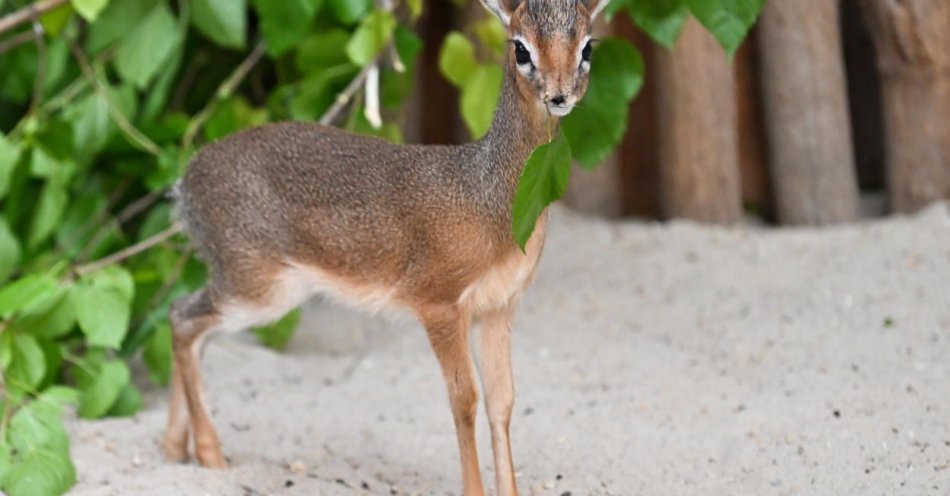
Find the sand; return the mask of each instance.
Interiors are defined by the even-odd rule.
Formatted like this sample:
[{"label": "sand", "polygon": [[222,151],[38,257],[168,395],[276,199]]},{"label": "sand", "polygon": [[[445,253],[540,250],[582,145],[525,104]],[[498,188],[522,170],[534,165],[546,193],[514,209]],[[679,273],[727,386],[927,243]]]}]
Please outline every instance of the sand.
[{"label": "sand", "polygon": [[[680,222],[666,224],[594,221],[559,208],[553,211],[550,236],[536,283],[527,293],[519,311],[513,343],[517,397],[511,432],[520,491],[526,495],[950,495],[950,207],[938,204],[917,215],[822,229],[719,228]],[[438,368],[421,328],[411,319],[370,318],[318,301],[308,304],[303,325],[287,353],[278,354],[258,346],[246,336],[216,338],[208,347],[203,367],[209,400],[231,468],[222,472],[163,462],[158,445],[165,419],[165,391],[147,386],[147,407],[135,418],[69,422],[79,478],[74,495],[265,495],[460,494],[460,476],[452,421]],[[479,414],[479,438],[483,477],[490,487],[494,478],[484,411]]]}]

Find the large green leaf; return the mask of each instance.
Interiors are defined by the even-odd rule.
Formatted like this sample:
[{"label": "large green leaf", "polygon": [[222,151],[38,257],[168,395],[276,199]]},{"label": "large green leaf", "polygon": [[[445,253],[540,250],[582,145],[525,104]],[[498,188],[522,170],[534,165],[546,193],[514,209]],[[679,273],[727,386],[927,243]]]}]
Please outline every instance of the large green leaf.
[{"label": "large green leaf", "polygon": [[372,5],[372,0],[327,0],[331,11],[338,20],[344,24],[349,25],[353,24],[362,18]]},{"label": "large green leaf", "polygon": [[742,42],[764,6],[765,0],[685,0],[690,10],[700,23],[710,31],[730,55],[734,54]]},{"label": "large green leaf", "polygon": [[571,148],[566,138],[560,133],[549,143],[543,144],[532,152],[521,174],[514,199],[512,232],[515,240],[523,251],[534,230],[537,220],[548,205],[563,196],[569,182],[571,161]]},{"label": "large green leaf", "polygon": [[117,130],[113,115],[110,111],[110,105],[114,105],[119,113],[131,121],[135,112],[136,99],[134,90],[130,85],[119,87],[106,86],[104,90],[91,93],[68,108],[66,112],[67,118],[72,121],[73,140],[75,144],[76,152],[80,157],[90,157],[104,148]]},{"label": "large green leaf", "polygon": [[71,0],[71,4],[80,15],[88,21],[91,22],[95,21],[99,15],[109,2],[109,0]]},{"label": "large green leaf", "polygon": [[128,382],[122,389],[114,403],[107,412],[108,416],[125,417],[133,415],[140,410],[143,404],[143,399],[141,393],[138,389],[132,382]]},{"label": "large green leaf", "polygon": [[689,12],[683,0],[621,0],[612,2],[609,8],[615,10],[624,6],[635,23],[657,42],[668,48],[672,48],[684,25]]},{"label": "large green leaf", "polygon": [[193,0],[192,5],[192,21],[203,34],[222,47],[239,49],[244,47],[246,38],[246,0]]},{"label": "large green leaf", "polygon": [[21,247],[19,241],[16,236],[9,227],[5,219],[0,218],[0,283],[6,280],[13,272],[17,268],[21,258]]},{"label": "large green leaf", "polygon": [[46,181],[40,195],[27,238],[27,245],[30,249],[34,249],[47,240],[56,228],[68,204],[69,197],[63,180],[54,177]]},{"label": "large green leaf", "polygon": [[574,157],[585,167],[596,167],[621,143],[626,127],[629,101],[638,93],[643,84],[644,68],[642,58],[635,48],[627,42],[619,39],[607,39],[598,45],[592,57],[589,89],[583,100],[573,112],[562,120],[562,128],[571,145]]},{"label": "large green leaf", "polygon": [[85,279],[78,281],[70,291],[70,295],[79,325],[86,336],[89,344],[111,348],[118,348],[128,331],[134,287],[134,282],[128,272],[117,266],[113,266],[106,270],[102,270]]},{"label": "large green leaf", "polygon": [[296,66],[303,74],[314,75],[321,73],[329,68],[350,63],[346,55],[345,48],[350,38],[350,32],[337,28],[333,28],[319,31],[309,35],[301,41],[297,47],[294,60]]},{"label": "large green leaf", "polygon": [[42,349],[35,337],[27,334],[15,333],[12,338],[12,359],[10,367],[6,372],[6,379],[10,387],[28,391],[36,387],[42,380],[46,372],[46,365]]},{"label": "large green leaf", "polygon": [[56,295],[58,287],[56,280],[48,275],[39,273],[32,273],[5,286],[0,291],[0,317],[7,319],[16,312],[27,310],[51,297]]},{"label": "large green leaf", "polygon": [[324,0],[251,0],[260,17],[260,27],[267,44],[267,52],[273,56],[279,56],[301,40],[322,4]]},{"label": "large green leaf", "polygon": [[29,333],[36,336],[50,338],[56,338],[69,332],[76,323],[75,311],[66,291],[61,291],[61,295],[57,298],[51,298],[49,303],[18,318],[11,325],[13,329]]},{"label": "large green leaf", "polygon": [[115,405],[123,390],[130,381],[130,373],[126,364],[119,360],[110,360],[102,363],[97,374],[91,383],[81,391],[79,407],[77,413],[84,418],[98,418],[104,415]]},{"label": "large green leaf", "polygon": [[110,2],[103,12],[99,16],[97,20],[89,26],[86,41],[86,47],[91,53],[96,53],[128,34],[134,33],[136,28],[158,2],[158,0],[119,0]]},{"label": "large green leaf", "polygon": [[155,76],[179,45],[180,41],[180,35],[174,16],[166,4],[163,2],[156,5],[125,39],[118,49],[115,62],[116,68],[122,78],[140,88],[144,88]]},{"label": "large green leaf", "polygon": [[151,337],[145,344],[142,355],[143,360],[148,370],[150,378],[155,382],[164,386],[168,384],[170,378],[172,363],[172,353],[171,328],[169,323],[166,321],[158,325]]},{"label": "large green leaf", "polygon": [[7,496],[53,496],[66,493],[75,483],[76,477],[76,472],[68,451],[61,449],[34,449],[19,458],[16,462],[11,464],[2,482],[2,488]]},{"label": "large green leaf", "polygon": [[500,66],[492,64],[478,66],[462,88],[461,107],[462,117],[473,137],[477,139],[484,135],[490,127],[502,85],[504,74]]},{"label": "large green leaf", "polygon": [[352,62],[360,66],[366,65],[375,58],[391,39],[397,23],[392,13],[378,9],[365,16],[347,44],[345,51]]},{"label": "large green leaf", "polygon": [[439,58],[439,67],[442,74],[457,87],[462,88],[478,68],[474,46],[464,35],[454,30],[446,36],[440,49]]},{"label": "large green leaf", "polygon": [[10,420],[9,429],[9,443],[16,451],[21,456],[35,450],[45,449],[55,451],[68,451],[68,437],[61,420],[65,406],[75,404],[78,400],[78,394],[76,390],[68,387],[60,386],[52,386],[43,391],[37,398],[19,409]]},{"label": "large green leaf", "polygon": [[257,336],[261,343],[273,349],[280,351],[285,349],[289,343],[299,323],[301,310],[297,309],[290,312],[277,322],[269,326],[254,329],[253,331]]},{"label": "large green leaf", "polygon": [[0,199],[5,197],[9,187],[11,177],[18,162],[20,157],[20,147],[0,133]]}]

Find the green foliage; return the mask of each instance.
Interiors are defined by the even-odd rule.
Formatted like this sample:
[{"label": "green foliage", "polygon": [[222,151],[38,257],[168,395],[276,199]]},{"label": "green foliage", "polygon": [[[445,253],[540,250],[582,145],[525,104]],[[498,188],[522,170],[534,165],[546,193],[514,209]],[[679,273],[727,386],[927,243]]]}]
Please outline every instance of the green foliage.
[{"label": "green foliage", "polygon": [[672,47],[683,26],[688,14],[692,14],[697,20],[713,34],[729,55],[735,54],[764,5],[765,0],[612,0],[607,9],[607,14],[612,15],[622,9],[626,9],[634,22],[657,42],[669,48]]},{"label": "green foliage", "polygon": [[192,21],[199,31],[222,47],[237,49],[244,48],[246,41],[246,0],[193,0],[192,5]]},{"label": "green foliage", "polygon": [[254,332],[258,337],[262,343],[271,348],[279,351],[284,350],[289,343],[300,320],[300,310],[298,309],[290,312],[278,321],[270,326],[254,329]]},{"label": "green foliage", "polygon": [[480,62],[477,57],[475,45],[460,32],[454,31],[447,35],[440,49],[439,60],[440,71],[461,93],[461,115],[473,138],[480,138],[488,131],[500,93],[503,79],[503,71],[500,65],[505,39],[503,29],[499,37],[500,23],[493,18],[487,18],[475,24],[477,36],[487,52],[486,61]]},{"label": "green foliage", "polygon": [[346,53],[353,63],[359,65],[365,65],[373,61],[391,39],[397,23],[392,13],[377,9],[364,17],[356,31],[350,39],[346,46]]},{"label": "green foliage", "polygon": [[254,6],[260,16],[260,25],[264,38],[267,42],[268,53],[274,56],[278,56],[286,52],[297,43],[307,32],[317,12],[322,5],[323,0],[284,0],[280,1],[264,0],[253,0]]},{"label": "green foliage", "polygon": [[621,142],[627,126],[628,104],[641,89],[644,76],[644,65],[639,52],[630,43],[617,39],[606,39],[598,45],[592,55],[589,87],[587,94],[574,111],[562,120],[562,127],[570,143],[574,158],[582,165],[589,168],[598,166]]},{"label": "green foliage", "polygon": [[571,168],[571,149],[568,140],[560,133],[550,142],[542,145],[535,149],[526,163],[517,187],[513,209],[513,235],[520,248],[524,249],[533,232],[537,220],[548,205],[561,197],[567,189]]}]

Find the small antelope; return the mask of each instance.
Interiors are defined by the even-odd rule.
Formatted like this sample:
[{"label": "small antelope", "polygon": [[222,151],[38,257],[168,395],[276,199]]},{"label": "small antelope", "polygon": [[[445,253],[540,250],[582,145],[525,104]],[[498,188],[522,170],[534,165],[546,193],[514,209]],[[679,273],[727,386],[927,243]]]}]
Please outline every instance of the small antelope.
[{"label": "small antelope", "polygon": [[186,461],[190,429],[197,459],[204,467],[227,467],[204,398],[199,375],[199,356],[205,339],[216,331],[234,331],[274,321],[313,294],[321,293],[372,310],[393,306],[410,309],[423,324],[444,376],[457,433],[465,496],[484,494],[476,450],[475,429],[478,389],[468,340],[472,321],[479,321],[478,356],[492,438],[498,495],[517,495],[508,431],[514,398],[509,343],[514,307],[537,266],[544,239],[546,219],[543,215],[523,254],[512,237],[512,202],[524,164],[534,148],[547,140],[558,118],[568,114],[586,91],[590,66],[592,21],[609,0],[481,0],[504,24],[511,39],[500,100],[490,131],[478,142],[457,146],[402,146],[309,123],[278,123],[251,129],[210,144],[195,157],[177,188],[177,217],[211,270],[208,286],[172,305],[174,364],[169,414],[164,447],[169,460]]}]

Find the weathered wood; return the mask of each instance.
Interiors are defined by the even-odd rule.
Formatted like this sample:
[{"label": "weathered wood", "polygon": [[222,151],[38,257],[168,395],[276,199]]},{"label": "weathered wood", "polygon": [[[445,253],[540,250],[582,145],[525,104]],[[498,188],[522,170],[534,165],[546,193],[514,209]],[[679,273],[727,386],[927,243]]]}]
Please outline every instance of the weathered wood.
[{"label": "weathered wood", "polygon": [[736,223],[742,216],[738,153],[737,110],[733,70],[723,49],[695,20],[689,19],[674,50],[658,52],[656,68],[659,112],[658,120],[661,196],[664,215],[669,218],[683,217],[706,222]]},{"label": "weathered wood", "polygon": [[861,4],[867,17],[877,51],[878,67],[881,74],[885,124],[888,191],[891,210],[910,213],[933,201],[950,197],[950,3],[946,0],[863,0]]},{"label": "weathered wood", "polygon": [[629,115],[628,126],[620,152],[621,161],[622,193],[624,214],[643,218],[656,219],[662,216],[659,195],[659,168],[657,126],[658,113],[656,102],[656,79],[655,62],[657,50],[663,50],[648,38],[626,15],[618,15],[615,21],[619,34],[634,43],[643,56],[646,73],[643,87],[640,93],[632,102]]},{"label": "weathered wood", "polygon": [[754,33],[736,52],[734,59],[736,86],[740,173],[743,205],[748,209],[752,209],[763,217],[771,219],[774,212],[767,156],[768,151],[764,127],[764,112],[760,85],[758,47]]},{"label": "weathered wood", "polygon": [[766,112],[770,162],[777,217],[782,224],[817,225],[855,220],[858,216],[859,197],[855,168],[839,20],[838,2],[823,0],[787,0],[767,2],[760,19],[758,33],[761,52],[764,104]]}]

